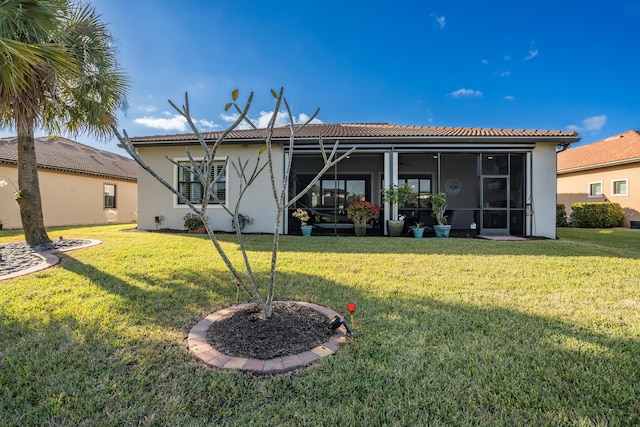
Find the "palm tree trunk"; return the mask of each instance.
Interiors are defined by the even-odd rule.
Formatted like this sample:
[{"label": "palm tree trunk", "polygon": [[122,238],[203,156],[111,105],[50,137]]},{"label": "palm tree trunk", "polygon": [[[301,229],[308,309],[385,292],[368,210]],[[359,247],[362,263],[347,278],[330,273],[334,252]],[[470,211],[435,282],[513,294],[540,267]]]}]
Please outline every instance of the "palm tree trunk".
[{"label": "palm tree trunk", "polygon": [[43,215],[35,149],[34,136],[33,127],[17,125],[18,135],[17,147],[18,151],[18,188],[24,193],[24,197],[17,199],[19,205],[22,224],[27,244],[37,249],[46,247],[51,241],[44,226]]}]

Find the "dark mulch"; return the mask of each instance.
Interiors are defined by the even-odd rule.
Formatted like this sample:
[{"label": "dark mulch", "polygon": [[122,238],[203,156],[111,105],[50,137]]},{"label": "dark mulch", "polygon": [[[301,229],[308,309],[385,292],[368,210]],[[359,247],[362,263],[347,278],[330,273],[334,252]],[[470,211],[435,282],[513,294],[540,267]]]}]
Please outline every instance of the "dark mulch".
[{"label": "dark mulch", "polygon": [[334,331],[330,327],[330,319],[313,309],[293,303],[285,302],[274,302],[272,319],[266,319],[257,306],[232,313],[212,324],[208,331],[208,338],[211,345],[221,352],[227,355],[265,360],[297,354],[310,350],[326,341],[332,336]]}]

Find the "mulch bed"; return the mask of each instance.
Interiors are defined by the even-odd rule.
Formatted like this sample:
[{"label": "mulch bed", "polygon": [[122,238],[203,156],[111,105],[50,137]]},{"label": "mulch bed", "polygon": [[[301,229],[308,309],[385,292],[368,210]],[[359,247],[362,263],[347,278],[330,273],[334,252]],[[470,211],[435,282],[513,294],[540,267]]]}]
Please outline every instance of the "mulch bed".
[{"label": "mulch bed", "polygon": [[302,353],[326,342],[334,333],[330,326],[330,319],[326,316],[311,308],[288,302],[273,302],[273,316],[267,320],[257,306],[234,312],[216,321],[210,326],[207,336],[210,344],[219,351],[227,355],[265,360]]}]

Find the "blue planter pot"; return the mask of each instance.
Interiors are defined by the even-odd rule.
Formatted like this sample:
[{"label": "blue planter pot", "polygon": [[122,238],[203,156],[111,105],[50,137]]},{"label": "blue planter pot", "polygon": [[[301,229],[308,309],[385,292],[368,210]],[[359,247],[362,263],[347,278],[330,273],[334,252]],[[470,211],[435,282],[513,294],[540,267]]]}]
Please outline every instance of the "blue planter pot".
[{"label": "blue planter pot", "polygon": [[417,229],[415,228],[413,229],[412,230],[413,234],[415,238],[422,238],[424,233],[424,228]]},{"label": "blue planter pot", "polygon": [[310,236],[313,228],[311,225],[307,225],[305,226],[301,226],[300,228],[303,236]]},{"label": "blue planter pot", "polygon": [[451,225],[434,225],[433,228],[437,237],[445,238],[449,236]]}]

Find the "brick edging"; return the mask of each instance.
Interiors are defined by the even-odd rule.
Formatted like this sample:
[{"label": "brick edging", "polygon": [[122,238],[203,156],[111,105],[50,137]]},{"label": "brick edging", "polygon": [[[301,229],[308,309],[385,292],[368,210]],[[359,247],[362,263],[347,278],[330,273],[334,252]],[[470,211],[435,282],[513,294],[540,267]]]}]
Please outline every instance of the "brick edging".
[{"label": "brick edging", "polygon": [[[332,355],[338,351],[340,344],[346,342],[346,331],[344,326],[340,326],[328,341],[310,350],[294,355],[264,360],[231,356],[220,352],[211,345],[207,338],[207,332],[212,323],[226,315],[252,307],[255,303],[245,303],[226,308],[211,314],[196,324],[190,331],[188,335],[188,346],[190,351],[206,365],[223,370],[235,370],[246,371],[258,374],[278,374],[302,368],[307,366],[322,358]],[[295,301],[283,301],[309,307],[332,319],[336,316],[343,318],[340,314],[326,307],[311,303]]]}]

